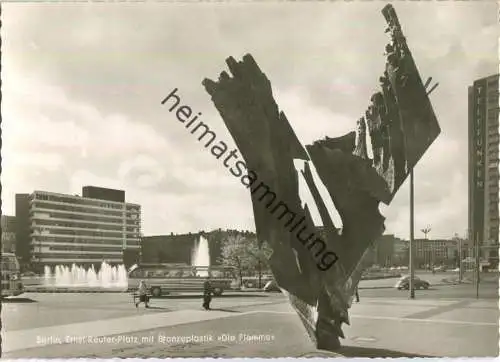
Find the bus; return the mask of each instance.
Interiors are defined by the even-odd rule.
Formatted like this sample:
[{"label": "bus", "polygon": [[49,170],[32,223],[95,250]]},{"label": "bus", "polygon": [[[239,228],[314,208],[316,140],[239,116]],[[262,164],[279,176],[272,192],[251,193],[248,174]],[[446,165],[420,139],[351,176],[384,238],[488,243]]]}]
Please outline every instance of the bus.
[{"label": "bus", "polygon": [[208,275],[210,279],[214,295],[219,296],[226,290],[231,289],[234,285],[238,285],[235,268],[223,266],[192,266],[185,264],[136,264],[129,269],[128,276],[128,289],[131,291],[137,290],[140,281],[144,280],[150,289],[152,295],[156,297],[173,292],[202,292],[204,283]]},{"label": "bus", "polygon": [[14,296],[20,295],[24,292],[24,288],[20,276],[20,268],[19,263],[14,253],[2,253],[1,258],[1,297]]}]

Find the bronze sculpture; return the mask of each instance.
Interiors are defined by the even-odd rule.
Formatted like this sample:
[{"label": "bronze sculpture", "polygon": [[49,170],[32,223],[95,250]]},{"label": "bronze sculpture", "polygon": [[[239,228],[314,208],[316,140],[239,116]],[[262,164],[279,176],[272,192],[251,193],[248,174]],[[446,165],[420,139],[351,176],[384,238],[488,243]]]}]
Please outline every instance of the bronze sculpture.
[{"label": "bronze sculpture", "polygon": [[[342,323],[349,323],[348,312],[352,295],[359,282],[363,268],[363,260],[368,248],[384,231],[384,217],[378,212],[379,202],[389,204],[411,170],[441,131],[393,7],[389,4],[382,9],[391,37],[391,44],[386,47],[387,64],[380,81],[380,91],[375,93],[364,116],[358,120],[357,130],[340,137],[322,139],[304,147],[297,138],[287,119],[274,100],[270,82],[249,53],[239,63],[231,57],[226,60],[233,77],[224,71],[217,82],[205,79],[203,83],[236,143],[245,160],[248,173],[253,172],[266,187],[266,194],[255,192],[251,183],[247,186],[251,192],[257,234],[260,241],[268,243],[274,251],[269,261],[277,283],[285,291],[311,337],[319,349],[336,350],[340,345],[339,337],[344,337],[341,327]],[[303,208],[298,189],[298,175],[293,162],[298,159],[304,162],[303,176],[312,194],[322,220],[325,246],[335,251],[335,258],[317,259],[319,247],[307,243],[314,237],[309,231],[316,229],[306,203]],[[327,190],[342,220],[342,230],[334,224],[312,178],[309,163],[313,164]],[[269,215],[269,207],[262,200],[272,194],[279,195],[281,217],[275,219]],[[302,233],[292,233],[287,227],[295,222],[296,217],[301,217]],[[366,140],[367,130],[371,138],[373,160],[368,157]]]}]

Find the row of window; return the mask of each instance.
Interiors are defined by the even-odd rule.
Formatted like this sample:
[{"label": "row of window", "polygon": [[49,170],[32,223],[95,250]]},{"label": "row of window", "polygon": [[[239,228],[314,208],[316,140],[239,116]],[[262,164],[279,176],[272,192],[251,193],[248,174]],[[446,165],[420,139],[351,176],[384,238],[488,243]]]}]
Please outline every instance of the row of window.
[{"label": "row of window", "polygon": [[[199,271],[194,268],[192,270],[188,269],[178,269],[164,268],[150,269],[152,268],[144,269],[140,268],[131,272],[130,276],[134,278],[201,278],[206,277],[206,274]],[[234,272],[227,270],[210,270],[210,276],[213,278],[223,278],[234,279]]]},{"label": "row of window", "polygon": [[500,138],[499,134],[498,133],[496,134],[489,134],[488,137],[488,142],[491,143],[495,142],[496,144]]},{"label": "row of window", "polygon": [[[124,205],[123,203],[115,203],[105,200],[97,200],[85,198],[79,198],[69,197],[50,195],[35,193],[34,200],[42,200],[62,203],[82,205],[88,205],[101,207],[119,210],[122,210]],[[139,207],[130,205],[126,205],[126,209],[130,211],[137,212],[139,211]]]},{"label": "row of window", "polygon": [[70,222],[80,223],[85,221],[99,223],[99,225],[103,225],[100,223],[107,223],[121,226],[124,224],[131,227],[137,226],[136,227],[140,226],[140,219],[131,220],[127,219],[124,221],[121,217],[103,216],[104,215],[96,216],[89,216],[85,215],[73,214],[61,212],[57,212],[43,213],[37,212],[33,214],[32,218],[39,222],[47,222],[52,219],[59,219],[66,220]]},{"label": "row of window", "polygon": [[[106,240],[94,239],[58,238],[47,236],[38,236],[37,238],[32,239],[31,245],[34,246],[41,242],[60,243],[60,244],[67,243],[90,244],[115,245],[120,246],[124,243],[122,240]],[[134,240],[126,239],[126,245],[140,245],[140,240]]]},{"label": "row of window", "polygon": [[430,248],[445,247],[450,244],[448,243],[450,242],[434,242],[436,241],[424,242],[420,241],[420,242],[417,241],[418,248],[419,247]]},{"label": "row of window", "polygon": [[[33,203],[33,208],[40,209],[46,209],[59,211],[63,211],[83,213],[95,215],[105,215],[122,217],[124,213],[121,211],[104,210],[96,208],[91,208],[84,205],[80,206],[76,205],[56,205],[45,202],[39,202],[41,201]],[[127,217],[132,217],[133,214],[136,218],[138,214],[127,213],[126,214]]]},{"label": "row of window", "polygon": [[440,255],[444,255],[448,254],[448,251],[451,250],[456,250],[456,247],[448,249],[423,250],[418,250],[418,253],[421,254],[426,254],[433,255],[431,254]]},{"label": "row of window", "polygon": [[451,249],[455,249],[457,247],[455,246],[449,248],[445,248],[425,249],[417,248],[418,253],[447,253],[447,250]]},{"label": "row of window", "polygon": [[65,222],[72,223],[76,225],[84,224],[101,225],[106,225],[123,227],[125,225],[128,227],[140,227],[140,221],[136,220],[127,220],[112,218],[96,216],[97,217],[68,214],[58,213],[38,213],[33,214],[31,220],[33,222],[39,223],[43,225],[51,225],[56,222]]},{"label": "row of window", "polygon": [[121,259],[121,255],[111,254],[98,254],[78,255],[62,253],[36,253],[32,253],[35,258],[48,259],[62,259],[60,260],[69,259],[95,259],[95,261],[99,261],[111,259],[112,260]]},{"label": "row of window", "polygon": [[[0,267],[2,271],[14,271],[17,269],[17,265],[15,262],[11,262],[2,260],[1,263]],[[2,273],[2,277],[6,277],[6,279],[10,279],[10,275],[6,273]]]},{"label": "row of window", "polygon": [[92,231],[76,230],[52,230],[41,228],[32,228],[32,233],[40,235],[45,235],[78,236],[88,236],[114,238],[122,238],[123,234],[118,232],[113,232],[109,231],[105,232]]},{"label": "row of window", "polygon": [[58,251],[74,251],[87,252],[94,251],[98,252],[113,251],[122,251],[122,250],[121,246],[112,247],[106,246],[108,247],[100,246],[61,246],[57,245],[59,246],[49,246],[49,250]]},{"label": "row of window", "polygon": [[494,119],[498,118],[499,114],[500,113],[498,109],[493,109],[488,112],[488,118],[492,118]]},{"label": "row of window", "polygon": [[[123,231],[123,224],[106,225],[106,224],[81,223],[64,222],[60,221],[44,220],[39,220],[32,223],[32,227],[54,226],[70,228],[89,229],[95,230],[98,229],[102,230],[119,231]],[[138,227],[127,227],[126,230],[128,232],[133,232],[138,233]]]}]

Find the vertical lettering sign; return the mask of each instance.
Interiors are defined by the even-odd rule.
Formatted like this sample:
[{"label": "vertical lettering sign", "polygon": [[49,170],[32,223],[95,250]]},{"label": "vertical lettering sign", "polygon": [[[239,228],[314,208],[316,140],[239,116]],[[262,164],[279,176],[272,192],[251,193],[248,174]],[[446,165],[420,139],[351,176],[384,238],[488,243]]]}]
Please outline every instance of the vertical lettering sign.
[{"label": "vertical lettering sign", "polygon": [[474,86],[474,147],[474,168],[475,172],[474,179],[474,234],[479,238],[479,242],[483,242],[484,232],[484,195],[485,173],[485,146],[486,140],[485,136],[486,83],[482,81],[476,83]]}]

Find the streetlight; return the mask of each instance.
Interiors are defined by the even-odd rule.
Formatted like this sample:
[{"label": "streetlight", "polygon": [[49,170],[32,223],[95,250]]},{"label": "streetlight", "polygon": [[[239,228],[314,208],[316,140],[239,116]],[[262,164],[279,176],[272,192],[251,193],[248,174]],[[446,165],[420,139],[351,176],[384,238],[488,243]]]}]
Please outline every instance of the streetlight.
[{"label": "streetlight", "polygon": [[480,298],[479,297],[479,293],[480,273],[480,249],[479,244],[480,242],[479,237],[479,233],[476,233],[475,248],[475,269],[476,275],[475,279],[476,283],[476,299]]},{"label": "streetlight", "polygon": [[459,271],[458,280],[459,285],[462,281],[463,276],[462,263],[462,247],[463,249],[462,242],[462,238],[456,233],[455,232],[454,239],[457,243],[458,266]]},{"label": "streetlight", "polygon": [[[431,230],[430,226],[428,226],[425,228],[420,230],[424,235],[425,240],[428,240],[428,234],[429,234]],[[431,268],[433,267],[434,261],[434,250],[432,242],[431,245],[431,253],[430,258]],[[428,254],[426,253],[428,252],[424,251],[424,255]],[[424,248],[422,249],[426,250],[426,248]]]},{"label": "streetlight", "polygon": [[415,296],[414,279],[415,275],[414,270],[414,172],[412,167],[410,174],[410,234],[409,257],[409,270],[410,274],[409,287],[409,298],[414,300]]},{"label": "streetlight", "polygon": [[423,232],[424,234],[424,236],[426,240],[428,239],[427,235],[429,234],[431,230],[430,226],[425,227],[427,228],[421,229],[422,234]]}]

